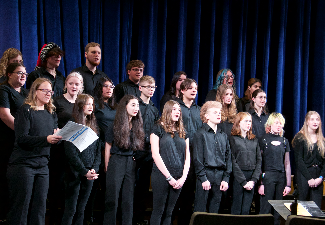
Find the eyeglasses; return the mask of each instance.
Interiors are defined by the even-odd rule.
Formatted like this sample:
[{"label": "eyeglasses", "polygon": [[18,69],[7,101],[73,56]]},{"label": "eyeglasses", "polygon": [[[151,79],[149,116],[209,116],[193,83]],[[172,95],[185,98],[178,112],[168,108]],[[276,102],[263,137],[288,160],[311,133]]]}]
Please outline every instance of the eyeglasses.
[{"label": "eyeglasses", "polygon": [[52,96],[54,93],[54,91],[46,89],[36,89],[39,90],[46,94],[50,93]]},{"label": "eyeglasses", "polygon": [[131,70],[135,71],[136,72],[143,72],[143,68],[132,68]]},{"label": "eyeglasses", "polygon": [[113,85],[104,85],[103,87],[113,89],[116,87]]},{"label": "eyeglasses", "polygon": [[15,73],[19,76],[24,76],[22,75],[28,76],[28,73],[25,73],[21,71],[17,71],[19,72],[13,72],[11,73]]},{"label": "eyeglasses", "polygon": [[260,100],[265,99],[266,101],[267,97],[265,96],[259,96],[256,98],[262,99]]},{"label": "eyeglasses", "polygon": [[140,86],[147,89],[149,89],[147,90],[154,89],[154,90],[158,87],[156,86]]}]

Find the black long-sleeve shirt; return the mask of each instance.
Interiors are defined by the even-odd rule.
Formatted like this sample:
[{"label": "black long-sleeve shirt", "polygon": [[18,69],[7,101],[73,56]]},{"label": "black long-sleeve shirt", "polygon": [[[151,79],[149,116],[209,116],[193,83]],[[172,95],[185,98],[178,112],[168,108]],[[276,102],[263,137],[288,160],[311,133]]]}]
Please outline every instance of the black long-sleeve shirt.
[{"label": "black long-sleeve shirt", "polygon": [[[231,151],[229,143],[227,136],[224,132],[217,131],[216,134],[214,131],[208,124],[204,123],[200,129],[194,134],[193,141],[193,159],[196,173],[198,178],[202,183],[208,180],[207,175],[206,169],[211,169],[224,170],[222,180],[229,183],[229,178],[232,171]],[[210,183],[214,181],[210,181]]]},{"label": "black long-sleeve shirt", "polygon": [[194,134],[198,129],[202,127],[202,121],[200,117],[200,111],[201,107],[200,107],[193,102],[190,108],[189,109],[181,99],[177,99],[180,105],[182,114],[183,123],[188,136],[190,142],[190,146],[192,146],[192,141]]},{"label": "black long-sleeve shirt", "polygon": [[[186,141],[185,141],[187,137],[185,137],[185,139],[179,137],[179,136],[178,132],[174,132],[174,138],[172,138],[170,133],[166,133],[166,132],[161,125],[157,124],[155,124],[152,130],[152,133],[159,137],[159,153],[165,165],[172,177],[176,178],[174,179],[178,179],[183,176],[183,171],[185,162],[186,146]],[[154,163],[154,170],[158,170],[157,166]]]},{"label": "black long-sleeve shirt", "polygon": [[114,90],[114,94],[116,102],[119,103],[119,102],[124,96],[129,94],[130,95],[136,96],[136,97],[140,98],[141,94],[140,90],[139,89],[139,85],[134,83],[129,79],[127,79],[127,80],[121,83],[117,84]]},{"label": "black long-sleeve shirt", "polygon": [[252,131],[255,136],[259,139],[264,135],[266,134],[265,127],[265,123],[266,123],[269,116],[269,115],[264,112],[263,111],[259,117],[257,113],[256,113],[254,109],[250,109],[248,112],[251,114],[252,118]]},{"label": "black long-sleeve shirt", "polygon": [[259,142],[262,155],[262,172],[269,171],[275,171],[285,172],[285,167],[284,163],[285,157],[285,153],[290,151],[290,147],[289,143],[287,139],[278,135],[268,133],[259,139]]},{"label": "black long-sleeve shirt", "polygon": [[57,117],[55,111],[51,114],[46,110],[35,110],[31,109],[30,105],[24,104],[20,108],[14,121],[16,138],[13,152],[9,160],[9,164],[15,165],[18,164],[22,164],[33,167],[39,167],[46,166],[49,160],[51,144],[47,142],[47,136],[52,135],[57,127]]},{"label": "black long-sleeve shirt", "polygon": [[45,78],[49,79],[52,84],[52,89],[54,92],[53,98],[54,97],[55,97],[63,95],[63,90],[65,83],[65,78],[62,74],[62,73],[57,70],[56,71],[56,75],[55,77],[46,70],[46,68],[42,67],[39,68],[33,71],[28,75],[26,83],[26,88],[29,89],[30,89],[34,81],[38,78]]},{"label": "black long-sleeve shirt", "polygon": [[294,143],[293,143],[295,155],[295,159],[297,170],[308,180],[312,179],[313,178],[310,174],[308,170],[309,167],[317,165],[321,168],[321,172],[320,175],[324,177],[325,177],[325,160],[320,154],[317,143],[313,144],[313,149],[311,150],[308,149],[307,141],[303,134],[299,133],[295,136]]},{"label": "black long-sleeve shirt", "polygon": [[107,75],[103,72],[97,69],[96,70],[94,74],[93,73],[93,72],[89,70],[89,69],[86,65],[86,64],[81,67],[75,69],[70,72],[77,72],[81,74],[83,78],[84,89],[84,93],[88,94],[93,95],[93,91],[97,83],[101,77],[107,77]]},{"label": "black long-sleeve shirt", "polygon": [[242,171],[243,170],[254,170],[251,181],[257,182],[259,178],[261,171],[261,164],[262,160],[261,155],[258,139],[256,138],[250,140],[241,136],[231,136],[229,139],[232,155],[233,173],[235,178],[242,186],[246,185],[248,181]]},{"label": "black long-sleeve shirt", "polygon": [[64,144],[65,153],[66,157],[71,169],[75,175],[83,176],[87,174],[88,170],[93,169],[97,172],[99,170],[99,166],[101,161],[101,148],[99,139],[95,141],[84,150],[81,153],[78,149],[74,144],[68,141],[65,141]]},{"label": "black long-sleeve shirt", "polygon": [[56,112],[58,119],[58,126],[60,129],[64,127],[68,121],[72,119],[72,114],[74,105],[75,104],[70,102],[62,95],[60,96],[56,97],[53,100],[53,104],[54,104],[56,108]]}]

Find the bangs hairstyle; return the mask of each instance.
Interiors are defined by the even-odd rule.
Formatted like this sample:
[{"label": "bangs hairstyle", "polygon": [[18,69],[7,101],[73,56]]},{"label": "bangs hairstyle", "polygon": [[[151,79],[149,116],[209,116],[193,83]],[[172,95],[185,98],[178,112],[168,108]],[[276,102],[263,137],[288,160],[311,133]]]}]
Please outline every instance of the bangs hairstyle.
[{"label": "bangs hairstyle", "polygon": [[88,53],[90,47],[94,47],[98,46],[100,49],[100,44],[93,42],[91,42],[87,44],[85,48],[85,52]]},{"label": "bangs hairstyle", "polygon": [[195,83],[197,86],[198,88],[198,86],[197,82],[193,79],[189,78],[187,78],[181,83],[180,88],[179,98],[182,100],[183,100],[183,93],[180,91],[185,91],[189,89],[191,87],[192,83]]},{"label": "bangs hairstyle", "polygon": [[[126,108],[131,99],[135,99],[139,102],[138,98],[132,95],[125,95],[120,101],[118,105],[116,110],[116,114],[114,122],[114,126],[113,130],[114,134],[114,143],[120,148],[126,149],[130,149],[134,151],[139,150],[143,150],[145,134],[143,128],[143,123],[140,110],[135,117],[134,115],[129,123],[129,116]],[[132,132],[130,132],[130,122],[132,126]]]},{"label": "bangs hairstyle", "polygon": [[177,102],[173,100],[168,100],[170,101],[167,101],[164,107],[163,112],[161,117],[158,121],[157,123],[158,123],[162,126],[166,133],[172,134],[171,135],[171,136],[173,139],[175,135],[173,131],[174,124],[179,135],[179,137],[185,139],[186,135],[186,132],[183,123],[182,117],[182,113],[180,110],[180,115],[178,121],[177,121],[174,123],[172,119],[172,113],[173,107],[175,104],[179,106],[180,108],[180,104]]},{"label": "bangs hairstyle", "polygon": [[[279,120],[283,126],[284,128],[285,123],[285,119],[281,113],[278,113],[274,112],[270,114],[268,119],[264,126],[265,126],[265,129],[266,133],[270,133],[271,131],[271,126],[272,124],[273,126],[275,119],[279,119]],[[283,128],[280,133],[280,136],[283,136]]]},{"label": "bangs hairstyle", "polygon": [[172,79],[171,86],[170,85],[170,90],[169,90],[172,95],[176,95],[176,85],[178,81],[181,76],[181,75],[185,75],[186,79],[187,78],[187,74],[183,71],[179,71],[175,73]]},{"label": "bangs hairstyle", "polygon": [[[93,92],[96,102],[97,102],[100,109],[104,109],[103,89],[103,88],[106,82],[110,82],[112,86],[113,84],[113,82],[109,77],[105,76],[106,77],[101,77],[98,82],[97,82]],[[116,108],[116,104],[114,94],[114,90],[112,95],[113,96],[108,99],[108,105],[111,109],[115,109]]]},{"label": "bangs hairstyle", "polygon": [[211,108],[217,108],[222,109],[222,104],[220,102],[214,101],[207,101],[206,104],[205,102],[201,108],[200,113],[200,117],[203,123],[207,123],[208,121],[206,117],[204,116],[206,115],[208,110]]},{"label": "bangs hairstyle", "polygon": [[[236,136],[241,136],[240,122],[246,118],[247,117],[249,117],[252,121],[252,119],[251,115],[247,112],[239,112],[236,116],[234,122],[231,132],[231,135]],[[250,128],[250,129],[246,134],[246,135],[249,140],[255,139],[256,136],[252,133],[252,124]]]},{"label": "bangs hairstyle", "polygon": [[90,95],[86,94],[79,94],[74,104],[72,115],[75,121],[74,122],[85,125],[89,127],[96,133],[98,133],[97,126],[97,124],[94,112],[95,110],[95,106],[93,101],[93,112],[89,115],[85,116],[84,111],[84,106],[85,106],[88,99],[92,99],[94,102],[94,98]]},{"label": "bangs hairstyle", "polygon": [[149,82],[147,83],[151,84],[155,83],[155,79],[151,76],[147,75],[143,76],[142,76],[139,81],[139,86],[140,86],[145,82]]},{"label": "bangs hairstyle", "polygon": [[133,60],[129,62],[126,67],[126,72],[127,72],[133,68],[134,67],[143,68],[145,67],[144,63],[140,60]]},{"label": "bangs hairstyle", "polygon": [[[260,89],[255,90],[252,94],[252,98],[256,98],[259,93],[264,93],[266,94],[264,90]],[[250,102],[250,109],[255,109],[254,105],[254,101],[252,99]],[[265,114],[268,114],[268,110],[266,104],[265,105],[262,110]]]},{"label": "bangs hairstyle", "polygon": [[[229,122],[233,123],[237,113],[237,110],[235,100],[235,93],[233,87],[226,84],[221,84],[217,90],[216,99],[216,101],[221,102],[222,106],[221,117],[221,121],[223,122],[228,120]],[[223,96],[225,96],[226,92],[229,88],[232,91],[233,97],[231,104],[224,104],[223,101]]]},{"label": "bangs hairstyle", "polygon": [[312,115],[316,115],[319,118],[320,122],[318,129],[316,130],[317,142],[318,150],[320,154],[324,159],[325,155],[325,149],[324,142],[325,140],[322,131],[322,124],[320,115],[315,111],[310,111],[306,114],[304,124],[300,131],[296,134],[292,142],[293,147],[295,147],[294,144],[298,134],[301,133],[306,140],[307,142],[308,150],[311,152],[313,149],[313,145],[314,145],[308,132],[308,127],[307,123],[310,118]]},{"label": "bangs hairstyle", "polygon": [[[26,104],[30,105],[32,110],[38,110],[37,103],[37,99],[36,92],[38,88],[39,90],[40,85],[44,83],[44,82],[48,82],[51,86],[52,88],[52,84],[49,79],[43,78],[37,78],[33,83],[29,91],[28,97],[26,98],[25,103]],[[52,114],[55,110],[55,105],[54,107],[53,102],[52,95],[48,103],[44,105],[44,108],[50,112]]]},{"label": "bangs hairstyle", "polygon": [[4,76],[6,73],[6,69],[8,65],[8,63],[11,59],[16,58],[19,54],[22,58],[22,54],[18,49],[14,48],[8,48],[3,54],[2,58],[0,60],[0,77]]},{"label": "bangs hairstyle", "polygon": [[[260,79],[256,78],[252,78],[248,80],[248,87],[252,87],[255,83],[260,83],[262,86],[262,83]],[[245,96],[244,98],[247,100],[251,100],[251,96],[252,97],[250,93],[250,90],[247,88],[244,94]]]},{"label": "bangs hairstyle", "polygon": [[8,83],[9,78],[8,75],[9,74],[13,73],[16,69],[16,68],[20,67],[24,67],[25,69],[25,66],[21,63],[11,63],[11,65],[10,63],[6,69],[5,73],[6,79],[4,82],[4,83]]},{"label": "bangs hairstyle", "polygon": [[78,94],[81,94],[82,93],[84,89],[83,78],[81,74],[77,72],[73,72],[71,73],[66,77],[65,81],[64,92],[67,92],[67,84],[69,79],[73,77],[75,77],[79,79],[81,83],[82,86]]},{"label": "bangs hairstyle", "polygon": [[52,49],[47,53],[44,61],[42,61],[41,67],[46,67],[47,63],[47,59],[52,56],[59,56],[63,57],[64,55],[64,51],[62,50],[60,49],[62,48],[56,47]]}]

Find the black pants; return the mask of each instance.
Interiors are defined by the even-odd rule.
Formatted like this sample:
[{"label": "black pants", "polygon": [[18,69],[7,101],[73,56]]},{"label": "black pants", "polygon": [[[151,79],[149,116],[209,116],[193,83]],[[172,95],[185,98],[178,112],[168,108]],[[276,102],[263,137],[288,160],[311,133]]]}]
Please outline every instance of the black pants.
[{"label": "black pants", "polygon": [[[272,212],[272,207],[268,200],[282,200],[283,198],[283,192],[285,188],[286,184],[286,179],[285,172],[276,172],[266,171],[263,179],[264,189],[264,193],[265,195],[260,197],[260,203],[261,207],[260,210],[260,214],[267,214]],[[274,224],[280,224],[280,215],[274,209]]]},{"label": "black pants", "polygon": [[67,171],[65,177],[65,208],[63,216],[61,225],[68,225],[72,224],[79,225],[83,225],[84,215],[85,208],[90,194],[92,189],[93,184],[93,180],[89,180],[84,176],[82,177],[78,176],[76,177],[71,171]]},{"label": "black pants", "polygon": [[148,157],[142,160],[137,162],[136,173],[136,178],[134,194],[134,219],[132,219],[136,222],[140,222],[144,220],[146,205],[145,207],[146,198],[147,200],[149,194],[150,180],[153,164],[153,160],[150,154],[150,157]]},{"label": "black pants", "polygon": [[30,212],[29,220],[29,224],[36,225],[45,225],[46,201],[49,185],[49,171],[47,166],[36,168],[32,168],[27,166],[17,165],[12,165],[8,167],[7,174],[10,196],[11,207],[7,217],[9,225],[26,225],[28,212]]},{"label": "black pants", "polygon": [[158,168],[154,167],[152,171],[151,180],[153,192],[153,209],[150,221],[150,225],[161,225],[159,224],[167,225],[171,225],[171,219],[172,213],[180,193],[182,189],[174,189],[169,183],[166,179],[164,175],[160,172]]},{"label": "black pants", "polygon": [[[308,180],[301,174],[299,170],[297,170],[297,175],[296,173],[297,179],[296,179],[298,186],[299,196],[299,200],[304,201],[311,200],[309,201],[314,201],[319,208],[321,208],[322,199],[323,193],[323,181],[318,187],[314,188],[309,187],[308,182]],[[308,170],[313,179],[319,178],[321,170],[321,168],[317,166],[315,167],[309,167]]]},{"label": "black pants", "polygon": [[206,170],[207,172],[207,177],[211,185],[211,189],[209,190],[204,190],[202,186],[202,183],[198,180],[197,179],[196,186],[196,187],[194,209],[195,212],[206,212],[208,205],[208,212],[211,213],[218,213],[222,196],[222,192],[220,189],[221,179],[222,181],[223,170],[216,170],[212,169],[214,170]]},{"label": "black pants", "polygon": [[132,156],[123,156],[114,154],[110,158],[107,169],[106,176],[106,182],[105,205],[105,209],[104,220],[103,224],[108,225],[116,225],[116,216],[117,212],[119,195],[121,190],[122,198],[121,202],[122,216],[122,225],[128,225],[132,224],[133,208],[133,204],[135,177],[135,168],[136,164]]},{"label": "black pants", "polygon": [[[235,215],[249,215],[250,208],[252,201],[254,193],[254,189],[255,187],[251,190],[246,190],[234,177],[233,184],[233,200],[231,209],[231,213]],[[252,175],[254,171],[250,170],[251,171],[242,171],[247,181],[251,181]]]}]

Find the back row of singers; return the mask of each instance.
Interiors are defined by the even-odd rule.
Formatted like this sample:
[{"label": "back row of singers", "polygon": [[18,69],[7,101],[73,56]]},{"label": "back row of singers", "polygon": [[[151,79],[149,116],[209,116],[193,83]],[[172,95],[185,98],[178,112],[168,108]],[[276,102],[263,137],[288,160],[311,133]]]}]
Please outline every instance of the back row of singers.
[{"label": "back row of singers", "polygon": [[[193,145],[193,139],[194,133],[199,129],[202,122],[197,116],[200,115],[200,107],[194,104],[193,101],[195,99],[197,91],[197,85],[195,81],[188,78],[185,83],[183,82],[180,87],[181,98],[176,99],[179,103],[181,107],[183,115],[184,125],[185,128],[189,137],[189,144],[191,149]],[[8,83],[9,85],[19,81],[19,82],[15,84],[22,83],[25,73],[24,68],[20,68],[16,67],[11,73],[7,73],[7,77],[12,79],[8,79]],[[265,93],[258,90],[252,94],[253,106],[260,106],[260,109],[264,107],[266,100]],[[318,162],[317,159],[323,159],[318,157],[318,155],[322,155],[322,149],[320,146],[319,151],[317,147],[314,155],[316,156],[312,158],[311,166],[315,168],[320,168],[322,171],[323,165],[322,161]],[[128,71],[131,80],[132,71],[134,72],[135,77],[142,77],[144,64],[142,67],[141,64],[138,66],[132,66]],[[308,184],[310,183],[309,187],[318,187],[322,184],[319,183],[320,177],[315,177],[308,180]],[[123,82],[121,85],[123,87],[115,89],[125,93],[133,88]],[[319,134],[319,126],[320,120],[319,115],[316,114],[316,120],[314,117],[317,129],[314,131]],[[155,83],[152,87],[149,83],[149,85],[140,85],[142,88],[150,91],[155,89]],[[224,105],[227,105],[226,100],[226,94],[223,94],[220,102]],[[226,115],[229,110],[224,109],[220,111]],[[51,91],[48,87],[47,91],[46,95],[50,95]],[[228,92],[228,96],[234,96],[234,91],[232,88],[232,95]],[[279,116],[280,123],[283,128],[284,122],[281,122],[281,118]],[[226,91],[231,90],[231,86],[227,86]],[[234,102],[232,97],[229,105]],[[187,176],[186,181],[189,181],[190,176]],[[258,111],[257,107],[253,107],[256,109],[255,112],[256,114]],[[19,77],[19,79],[12,75],[15,74]],[[136,93],[137,93],[137,89],[133,89]],[[193,188],[190,193],[194,193]],[[323,140],[321,134],[321,143]],[[300,154],[304,156],[309,154]],[[224,183],[223,183],[222,187],[225,188]],[[289,151],[287,147],[285,151]],[[310,168],[309,164],[306,168]],[[318,151],[320,154],[316,155]],[[309,117],[306,121],[310,120]],[[254,124],[254,118],[253,120],[253,126]],[[270,143],[273,145],[270,141],[269,145],[270,147]],[[195,177],[194,180],[194,185],[195,183]],[[20,89],[21,85],[20,87],[16,89]],[[185,191],[183,189],[182,193]],[[14,70],[18,69],[18,71]],[[277,143],[279,142],[272,142]],[[103,88],[104,91],[104,85]],[[290,183],[291,186],[291,180]]]}]

